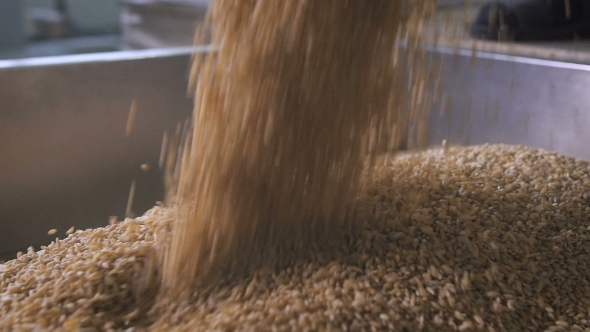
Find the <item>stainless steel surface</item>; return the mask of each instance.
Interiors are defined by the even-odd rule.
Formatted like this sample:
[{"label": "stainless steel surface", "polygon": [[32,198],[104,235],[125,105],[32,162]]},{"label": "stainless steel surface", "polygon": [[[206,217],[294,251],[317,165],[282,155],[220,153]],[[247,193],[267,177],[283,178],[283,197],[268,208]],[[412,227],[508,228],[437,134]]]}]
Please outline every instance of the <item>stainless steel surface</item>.
[{"label": "stainless steel surface", "polygon": [[[13,252],[34,245],[46,244],[53,238],[46,234],[49,229],[57,228],[62,236],[69,227],[85,228],[105,225],[110,215],[123,216],[131,182],[137,180],[135,212],[140,214],[162,198],[161,176],[156,167],[163,131],[190,115],[192,104],[185,94],[190,48],[175,49],[125,52],[0,62],[0,152],[4,158],[0,165],[0,253]],[[480,52],[474,57],[471,51],[438,47],[431,49],[432,58],[443,62],[444,75],[441,90],[446,99],[434,108],[431,117],[431,145],[438,145],[445,138],[456,144],[503,143],[520,144],[553,150],[572,156],[590,159],[590,131],[585,130],[590,123],[590,66]],[[137,98],[139,106],[132,136],[125,139],[125,126],[132,98]],[[140,163],[148,163],[153,166],[147,174],[140,170]]]},{"label": "stainless steel surface", "polygon": [[502,43],[487,41],[482,41],[463,39],[441,39],[438,44],[447,48],[463,50],[460,52],[467,52],[471,55],[471,50],[476,49],[483,53],[497,54],[499,56],[504,56],[508,55],[517,57],[537,59],[548,60],[556,62],[585,64],[590,66],[590,40],[561,42],[520,43]]},{"label": "stainless steel surface", "polygon": [[[56,228],[61,238],[69,227],[86,228],[106,225],[111,214],[123,218],[131,183],[135,180],[137,184],[134,211],[140,214],[160,200],[163,192],[161,176],[157,166],[163,132],[188,116],[193,105],[186,94],[186,79],[190,49],[125,52],[9,61],[0,61],[0,153],[3,157],[0,166],[0,253],[14,252],[30,245],[38,246],[49,243],[53,237],[46,235],[49,229]],[[138,108],[132,135],[125,139],[125,128],[132,98],[137,98]],[[152,166],[147,173],[140,170],[142,162]]]},{"label": "stainless steel surface", "polygon": [[441,90],[445,96],[431,114],[431,144],[439,144],[444,138],[455,144],[507,143],[524,145],[556,151],[571,156],[590,160],[590,148],[586,142],[590,142],[590,131],[585,130],[590,123],[590,95],[587,90],[590,85],[590,66],[586,65],[479,52],[474,57],[472,51],[443,48],[432,48],[432,56],[443,63],[443,82]]}]

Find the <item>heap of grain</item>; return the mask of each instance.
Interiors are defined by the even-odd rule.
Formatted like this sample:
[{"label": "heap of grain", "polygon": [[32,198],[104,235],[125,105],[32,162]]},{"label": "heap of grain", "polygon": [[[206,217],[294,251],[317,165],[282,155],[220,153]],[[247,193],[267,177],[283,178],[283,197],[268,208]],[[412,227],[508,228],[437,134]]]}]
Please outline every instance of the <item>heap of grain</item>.
[{"label": "heap of grain", "polygon": [[169,232],[174,217],[171,210],[156,207],[141,218],[94,230],[79,231],[36,252],[30,251],[0,266],[0,331],[62,330],[67,331],[149,330],[154,331],[205,331],[218,330],[269,331],[360,330],[425,331],[589,331],[590,263],[590,166],[587,162],[544,151],[514,146],[490,145],[471,147],[452,147],[380,160],[371,175],[366,177],[367,189],[358,202],[360,228],[336,249],[317,250],[315,255],[292,261],[286,268],[276,271],[260,269],[252,277],[227,283],[205,291],[192,293],[192,297],[167,313],[150,309],[155,295],[137,293],[134,276],[141,272],[154,242],[154,233]]},{"label": "heap of grain", "polygon": [[403,72],[395,61],[395,43],[409,20],[425,13],[432,1],[422,1],[404,9],[403,1],[326,0],[318,1],[292,0],[215,0],[208,18],[217,52],[195,57],[192,69],[192,84],[195,90],[195,109],[190,133],[180,149],[178,164],[168,178],[170,187],[168,205],[178,205],[175,228],[170,243],[166,248],[162,271],[167,294],[174,288],[184,293],[185,281],[217,280],[222,275],[233,274],[258,266],[283,261],[284,255],[350,227],[350,206],[359,189],[360,176],[365,158],[372,159],[377,151],[398,147],[416,126],[418,135],[422,135],[425,127],[417,124],[418,117],[404,106],[406,90],[402,80]]}]

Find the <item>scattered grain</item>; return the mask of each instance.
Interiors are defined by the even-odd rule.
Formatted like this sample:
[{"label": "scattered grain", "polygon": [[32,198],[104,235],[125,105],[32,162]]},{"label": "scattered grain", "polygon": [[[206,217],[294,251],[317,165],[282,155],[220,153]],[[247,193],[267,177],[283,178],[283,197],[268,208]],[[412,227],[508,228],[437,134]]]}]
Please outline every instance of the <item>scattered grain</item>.
[{"label": "scattered grain", "polygon": [[133,204],[135,195],[136,187],[136,183],[137,182],[133,181],[130,187],[130,188],[127,205],[125,215],[125,217],[132,217],[133,209]]},{"label": "scattered grain", "polygon": [[116,216],[110,216],[109,219],[109,225],[113,225],[118,223],[118,217]]},{"label": "scattered grain", "polygon": [[126,127],[126,137],[128,137],[131,135],[136,115],[137,111],[137,103],[136,99],[133,99],[131,104],[127,122]]}]

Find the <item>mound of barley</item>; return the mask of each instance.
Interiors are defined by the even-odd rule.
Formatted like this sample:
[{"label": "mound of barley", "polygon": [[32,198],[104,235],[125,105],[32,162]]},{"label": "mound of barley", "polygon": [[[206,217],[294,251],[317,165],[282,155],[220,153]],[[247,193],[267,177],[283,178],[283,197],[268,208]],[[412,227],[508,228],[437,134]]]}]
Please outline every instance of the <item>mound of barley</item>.
[{"label": "mound of barley", "polygon": [[358,200],[360,228],[336,248],[318,248],[305,258],[285,262],[286,267],[277,271],[259,270],[249,278],[220,284],[216,288],[194,293],[188,301],[177,304],[167,312],[151,309],[156,291],[141,293],[137,287],[136,273],[143,270],[157,237],[170,231],[174,216],[170,210],[156,207],[141,218],[94,230],[79,231],[36,252],[31,251],[0,266],[0,331],[41,331],[49,328],[64,331],[213,331],[305,331],[328,330],[355,331],[387,330],[398,331],[585,331],[590,331],[590,240],[590,164],[586,162],[548,152],[515,146],[486,145],[473,147],[440,149],[379,160],[371,177],[365,178],[368,189]]}]

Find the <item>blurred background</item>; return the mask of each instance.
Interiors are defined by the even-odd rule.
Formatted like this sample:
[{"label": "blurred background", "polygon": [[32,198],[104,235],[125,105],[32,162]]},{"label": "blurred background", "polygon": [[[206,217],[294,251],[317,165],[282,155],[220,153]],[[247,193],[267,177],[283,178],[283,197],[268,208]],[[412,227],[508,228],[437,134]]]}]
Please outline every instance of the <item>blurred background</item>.
[{"label": "blurred background", "polygon": [[[61,55],[188,46],[192,45],[195,27],[203,18],[212,0],[0,0],[0,60]],[[432,32],[443,39],[471,43],[476,40],[469,35],[470,26],[487,0],[438,0],[438,14],[432,27]],[[534,57],[566,60],[587,64],[590,60],[585,54],[590,50],[590,43],[583,41],[576,41],[572,33],[572,39],[547,42],[492,43],[487,46],[488,50]],[[583,55],[561,54],[555,50],[582,51]],[[502,0],[507,4],[540,0]],[[514,46],[508,51],[502,44]],[[551,49],[551,53],[538,51]],[[462,48],[472,48],[468,44]]]},{"label": "blurred background", "polygon": [[121,50],[175,47],[191,45],[196,24],[201,21],[211,0],[34,0],[0,0],[0,59],[8,59],[116,51]]}]

